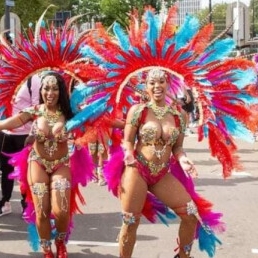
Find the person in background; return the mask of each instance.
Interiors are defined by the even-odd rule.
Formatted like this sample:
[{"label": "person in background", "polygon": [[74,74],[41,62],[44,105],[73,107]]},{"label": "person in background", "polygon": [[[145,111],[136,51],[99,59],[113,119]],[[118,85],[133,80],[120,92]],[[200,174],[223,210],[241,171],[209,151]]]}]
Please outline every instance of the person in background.
[{"label": "person in background", "polygon": [[182,92],[178,97],[179,102],[182,108],[185,112],[186,120],[186,129],[185,133],[186,135],[193,134],[193,132],[190,128],[190,124],[191,126],[194,121],[194,117],[193,119],[195,107],[195,102],[192,90],[187,87],[185,87]]},{"label": "person in background", "polygon": [[[13,166],[9,164],[9,157],[4,154],[17,152],[22,150],[25,144],[25,141],[31,129],[31,122],[18,128],[10,130],[6,130],[0,131],[0,144],[1,148],[0,157],[0,167],[2,172],[1,183],[1,192],[2,196],[0,202],[0,216],[6,215],[11,213],[12,209],[10,201],[11,199],[14,186],[14,180],[9,178],[10,173],[14,170]],[[39,103],[40,78],[38,75],[33,75],[35,76],[29,78],[24,84],[22,84],[18,92],[13,101],[13,115],[19,114],[23,109],[28,107],[33,106]],[[21,202],[22,209],[22,213],[24,216],[24,210],[26,207],[25,197],[23,194]]]}]

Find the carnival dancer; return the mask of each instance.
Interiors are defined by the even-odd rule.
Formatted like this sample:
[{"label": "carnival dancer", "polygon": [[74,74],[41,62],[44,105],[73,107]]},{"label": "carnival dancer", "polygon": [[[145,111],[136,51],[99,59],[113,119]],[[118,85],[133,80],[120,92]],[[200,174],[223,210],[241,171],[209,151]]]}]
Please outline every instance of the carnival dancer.
[{"label": "carnival dancer", "polygon": [[[176,257],[184,258],[189,257],[193,240],[198,238],[200,249],[206,251],[209,257],[214,257],[217,244],[221,243],[215,234],[224,230],[224,223],[220,221],[222,214],[213,212],[211,203],[203,198],[196,192],[191,176],[197,173],[192,161],[188,159],[183,149],[184,130],[185,124],[184,116],[169,101],[165,95],[176,96],[179,91],[185,90],[184,85],[196,89],[201,106],[200,125],[198,129],[199,141],[208,136],[211,153],[222,163],[224,177],[230,176],[233,168],[239,165],[235,153],[237,149],[232,136],[252,140],[256,120],[249,108],[250,102],[254,100],[252,89],[255,76],[253,63],[246,59],[238,59],[226,58],[234,47],[233,39],[220,39],[221,36],[210,40],[213,32],[213,24],[208,24],[203,27],[197,18],[189,15],[181,27],[174,23],[178,8],[174,6],[169,9],[166,21],[161,21],[152,8],[147,8],[141,20],[137,12],[132,13],[127,34],[117,22],[113,25],[114,38],[101,27],[88,36],[86,46],[81,52],[99,66],[99,76],[95,76],[92,82],[87,83],[87,87],[99,87],[99,93],[91,96],[92,102],[85,110],[94,110],[100,120],[109,111],[111,118],[119,110],[129,110],[124,133],[123,149],[118,145],[112,146],[110,158],[105,166],[104,171],[109,190],[121,200],[122,212],[122,226],[119,236],[120,258],[130,258],[133,252],[137,229],[142,214],[153,222],[160,217],[164,221],[164,216],[172,216],[168,207],[174,210],[181,219],[179,231],[179,245]],[[147,102],[132,106],[131,99],[135,91],[141,92]],[[244,131],[245,135],[234,129],[237,127]],[[146,92],[141,88],[145,84]]]},{"label": "carnival dancer", "polygon": [[28,224],[29,240],[33,250],[37,251],[41,245],[44,257],[54,257],[51,247],[52,238],[54,239],[58,258],[67,257],[66,244],[69,238],[73,224],[73,215],[81,211],[78,201],[84,205],[85,201],[79,190],[79,185],[86,186],[92,179],[94,165],[86,147],[74,145],[74,133],[66,130],[66,122],[74,117],[71,110],[68,91],[71,80],[81,81],[86,77],[85,72],[79,76],[68,66],[81,57],[79,50],[83,40],[83,35],[75,40],[75,31],[70,25],[72,21],[68,20],[66,26],[61,30],[52,27],[49,31],[41,26],[46,10],[39,19],[35,27],[35,35],[31,30],[28,34],[30,38],[21,38],[19,42],[19,49],[5,44],[0,44],[0,54],[9,62],[0,68],[0,75],[1,79],[0,86],[1,90],[0,97],[0,115],[9,117],[13,108],[11,100],[16,94],[23,82],[35,74],[42,72],[42,78],[40,92],[40,104],[23,110],[14,116],[0,122],[0,130],[17,128],[32,120],[33,126],[30,136],[34,138],[33,142],[19,153],[7,154],[10,158],[10,164],[15,168],[12,177],[19,180],[21,187],[21,192],[26,195],[27,206],[25,219]]},{"label": "carnival dancer", "polygon": [[[72,117],[68,96],[64,79],[57,72],[48,72],[42,78],[40,93],[40,104],[32,107],[26,108],[19,113],[5,120],[0,121],[0,129],[13,129],[22,126],[28,122],[33,121],[31,133],[35,140],[32,146],[27,148],[28,154],[28,163],[27,182],[23,182],[22,188],[28,199],[28,203],[32,199],[36,217],[35,221],[41,247],[46,258],[54,257],[51,247],[51,237],[53,226],[50,219],[54,219],[54,226],[56,230],[55,237],[55,243],[58,258],[63,258],[68,257],[65,244],[68,238],[73,210],[71,200],[71,189],[74,189],[72,176],[70,168],[72,166],[68,143],[69,139],[69,135],[65,129],[65,122]],[[35,215],[27,211],[29,215],[28,220],[33,219],[29,217]],[[12,156],[12,161],[17,162],[16,157]],[[27,162],[21,160],[18,162]],[[75,201],[73,196],[72,201]]]}]

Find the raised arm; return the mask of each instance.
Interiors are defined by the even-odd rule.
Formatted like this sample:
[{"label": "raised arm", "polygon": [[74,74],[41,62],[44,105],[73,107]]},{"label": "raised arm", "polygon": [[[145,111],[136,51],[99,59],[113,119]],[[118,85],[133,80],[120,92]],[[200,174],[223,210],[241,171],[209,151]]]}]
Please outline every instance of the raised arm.
[{"label": "raised arm", "polygon": [[18,114],[3,120],[0,120],[0,130],[11,130],[20,127],[30,121],[32,118],[30,114],[26,112],[22,112]]}]

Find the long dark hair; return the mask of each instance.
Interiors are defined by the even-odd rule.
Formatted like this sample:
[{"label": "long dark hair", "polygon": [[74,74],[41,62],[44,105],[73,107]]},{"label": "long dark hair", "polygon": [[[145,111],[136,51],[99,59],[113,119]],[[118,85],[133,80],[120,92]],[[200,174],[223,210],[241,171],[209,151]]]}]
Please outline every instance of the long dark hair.
[{"label": "long dark hair", "polygon": [[[53,76],[57,79],[59,92],[59,96],[58,103],[60,107],[60,109],[66,120],[68,120],[73,117],[73,115],[70,104],[69,97],[67,90],[66,84],[64,79],[63,78],[59,73],[51,71],[52,72],[48,72],[41,77],[41,83],[43,79],[48,76]],[[42,82],[41,84],[39,102],[41,104],[45,103],[44,102],[42,96],[41,89],[42,91]]]}]

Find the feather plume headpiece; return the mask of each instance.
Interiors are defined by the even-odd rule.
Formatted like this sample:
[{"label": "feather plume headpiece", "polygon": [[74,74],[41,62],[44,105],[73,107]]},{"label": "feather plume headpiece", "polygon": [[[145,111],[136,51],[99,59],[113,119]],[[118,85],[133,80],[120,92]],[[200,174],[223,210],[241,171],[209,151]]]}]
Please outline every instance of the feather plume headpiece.
[{"label": "feather plume headpiece", "polygon": [[[52,25],[48,30],[44,24],[43,19],[46,11],[54,5],[50,5],[43,13],[36,24],[34,33],[30,27],[27,38],[22,35],[20,37],[20,41],[16,41],[16,46],[10,46],[6,44],[0,44],[0,52],[2,59],[0,69],[0,94],[1,112],[0,116],[7,116],[11,114],[12,110],[12,99],[21,85],[32,75],[44,71],[53,70],[62,73],[68,82],[67,84],[69,87],[69,80],[74,79],[78,81],[83,81],[88,78],[85,73],[77,74],[73,66],[72,68],[68,67],[79,59],[78,63],[85,62],[84,66],[94,67],[92,64],[86,63],[79,50],[84,43],[84,36],[90,31],[86,31],[78,37],[76,28],[70,25],[75,19],[74,17],[67,21],[63,28],[54,28]],[[80,16],[76,16],[78,19]],[[93,68],[88,68],[92,70]]]},{"label": "feather plume headpiece", "polygon": [[[153,68],[159,68],[165,71],[173,78],[172,82],[182,82],[191,88],[195,88],[198,94],[198,101],[201,107],[201,124],[199,130],[199,141],[208,136],[212,156],[216,156],[223,165],[223,171],[224,177],[229,176],[231,172],[238,164],[237,158],[235,154],[237,148],[234,141],[234,137],[239,137],[248,140],[252,140],[253,132],[257,122],[250,109],[251,104],[257,103],[257,99],[252,92],[256,79],[256,74],[253,62],[244,58],[230,58],[229,56],[235,45],[233,39],[227,38],[220,38],[212,39],[213,29],[212,23],[202,27],[197,17],[187,15],[184,24],[179,28],[175,22],[177,7],[173,6],[169,10],[167,19],[163,23],[158,15],[151,9],[147,7],[140,23],[137,14],[132,14],[127,32],[116,22],[113,27],[114,37],[101,27],[87,37],[87,45],[81,49],[82,55],[91,59],[106,75],[99,78],[94,77],[94,83],[102,86],[98,96],[107,103],[105,111],[110,110],[111,114],[117,110],[117,106],[127,105],[132,92],[127,91],[131,88],[135,88],[142,83],[142,74]],[[170,91],[176,92],[175,87],[181,87],[176,83],[170,83]]]}]

